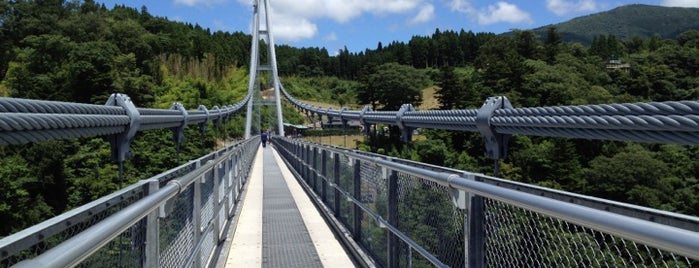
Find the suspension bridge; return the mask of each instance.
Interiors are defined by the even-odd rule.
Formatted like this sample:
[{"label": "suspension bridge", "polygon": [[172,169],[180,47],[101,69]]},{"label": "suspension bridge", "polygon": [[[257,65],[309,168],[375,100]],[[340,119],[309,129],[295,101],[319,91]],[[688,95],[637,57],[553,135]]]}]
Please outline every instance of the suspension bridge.
[{"label": "suspension bridge", "polygon": [[[366,126],[381,124],[398,126],[403,140],[409,142],[414,129],[423,128],[480,133],[490,159],[504,158],[511,134],[555,137],[691,145],[699,144],[699,101],[684,101],[548,107],[514,108],[504,96],[488,98],[480,109],[417,111],[407,103],[397,111],[350,110],[315,107],[291,96],[278,79],[268,0],[257,0],[254,5],[252,50],[248,96],[233,105],[189,110],[177,102],[169,109],[136,108],[127,95],[114,94],[102,105],[5,98],[0,98],[0,144],[15,144],[104,135],[110,141],[113,159],[122,165],[128,158],[131,143],[138,132],[156,129],[171,129],[178,145],[182,140],[186,126],[197,125],[203,130],[210,126],[219,127],[236,114],[246,112],[245,139],[113,193],[0,240],[0,267],[334,267],[631,267],[699,267],[699,218],[521,183],[497,177],[284,137],[281,97],[309,116],[324,120],[357,121]],[[277,135],[271,138],[271,147],[263,148],[253,122],[254,107],[262,102],[256,82],[261,72],[270,72],[275,96]],[[260,38],[265,40],[269,62],[260,63]]]}]

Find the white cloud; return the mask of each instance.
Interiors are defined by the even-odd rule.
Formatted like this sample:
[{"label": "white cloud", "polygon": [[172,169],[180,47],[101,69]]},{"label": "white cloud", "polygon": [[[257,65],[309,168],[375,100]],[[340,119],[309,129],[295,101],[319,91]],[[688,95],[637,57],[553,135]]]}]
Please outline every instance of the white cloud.
[{"label": "white cloud", "polygon": [[422,7],[416,16],[412,18],[409,22],[409,24],[418,24],[427,22],[434,18],[435,14],[434,12],[435,10],[434,6],[431,4],[427,4]]},{"label": "white cloud", "polygon": [[599,5],[593,0],[579,0],[575,1],[563,0],[547,0],[547,7],[550,11],[559,16],[565,15],[569,13],[580,12],[587,12],[596,11]]},{"label": "white cloud", "polygon": [[531,24],[533,21],[529,13],[520,9],[517,5],[502,1],[496,3],[485,8],[480,9],[476,8],[472,5],[471,0],[452,0],[448,3],[451,10],[466,14],[470,17],[475,18],[478,24],[483,25],[493,24],[503,22],[515,24],[522,23]]},{"label": "white cloud", "polygon": [[[272,13],[272,26],[275,36],[282,40],[293,41],[313,37],[317,31],[317,26],[314,21],[320,19],[330,19],[340,23],[346,23],[365,14],[381,15],[388,14],[403,14],[417,10],[433,0],[275,0],[270,2]],[[252,0],[238,0],[241,4],[252,5]],[[206,0],[174,0],[177,1],[208,1]],[[305,29],[294,30],[297,27],[305,27]],[[290,23],[292,24],[281,25],[279,23]],[[207,0],[210,1],[226,1],[224,0]],[[280,20],[276,17],[285,17]],[[282,32],[287,30],[291,32]]]},{"label": "white cloud", "polygon": [[699,1],[695,0],[663,0],[661,3],[662,6],[681,7],[699,7]]},{"label": "white cloud", "polygon": [[478,14],[478,23],[482,25],[487,25],[501,22],[516,23],[525,23],[529,24],[533,23],[530,14],[520,9],[516,5],[505,2],[498,2],[494,5],[488,6],[486,10],[480,11]]},{"label": "white cloud", "polygon": [[283,13],[277,14],[277,11],[272,11],[271,17],[272,23],[272,29],[275,39],[290,41],[297,41],[315,36],[318,30],[316,25],[306,18],[288,15]]},{"label": "white cloud", "polygon": [[180,4],[188,6],[212,6],[217,4],[221,4],[225,2],[225,0],[174,0],[175,5],[176,4]]},{"label": "white cloud", "polygon": [[323,41],[330,42],[339,40],[338,39],[338,38],[335,32],[331,32],[330,34],[326,35],[323,39]]}]

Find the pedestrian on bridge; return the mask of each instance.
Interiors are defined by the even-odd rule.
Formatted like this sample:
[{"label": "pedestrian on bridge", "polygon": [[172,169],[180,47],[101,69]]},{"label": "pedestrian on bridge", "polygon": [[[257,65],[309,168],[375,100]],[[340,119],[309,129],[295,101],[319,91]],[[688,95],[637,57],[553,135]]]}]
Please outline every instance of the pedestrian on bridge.
[{"label": "pedestrian on bridge", "polygon": [[267,132],[263,132],[261,135],[261,139],[263,148],[266,147],[267,139],[268,141],[268,136]]}]

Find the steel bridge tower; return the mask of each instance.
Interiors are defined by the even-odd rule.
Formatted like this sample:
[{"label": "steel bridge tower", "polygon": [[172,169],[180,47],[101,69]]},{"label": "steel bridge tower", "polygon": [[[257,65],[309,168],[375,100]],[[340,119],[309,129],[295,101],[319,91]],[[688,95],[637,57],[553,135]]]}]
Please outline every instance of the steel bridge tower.
[{"label": "steel bridge tower", "polygon": [[[277,117],[278,135],[284,136],[284,131],[280,92],[280,84],[278,74],[274,39],[272,34],[270,18],[270,9],[268,0],[253,0],[253,22],[249,82],[248,93],[252,94],[253,98],[248,102],[246,119],[245,136],[246,139],[251,137],[253,110],[254,106],[266,104],[261,97],[258,79],[261,71],[271,72],[271,80],[274,90],[276,111]],[[267,59],[267,63],[263,65],[260,64],[260,38],[264,39],[268,50]],[[264,28],[261,28],[261,20],[264,20]]]}]

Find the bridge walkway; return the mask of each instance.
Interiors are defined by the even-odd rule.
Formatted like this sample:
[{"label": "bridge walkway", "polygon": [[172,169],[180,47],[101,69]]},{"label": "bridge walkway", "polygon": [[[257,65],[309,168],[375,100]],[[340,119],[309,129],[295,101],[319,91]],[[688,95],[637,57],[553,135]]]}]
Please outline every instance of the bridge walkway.
[{"label": "bridge walkway", "polygon": [[260,147],[256,155],[251,176],[245,195],[237,226],[232,228],[229,236],[232,239],[224,267],[350,267],[354,266],[347,253],[337,240],[326,223],[281,158],[272,146]]}]

